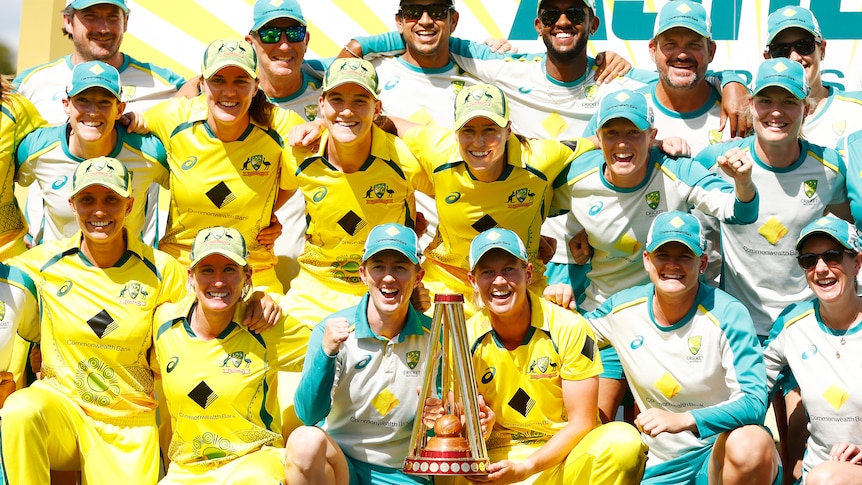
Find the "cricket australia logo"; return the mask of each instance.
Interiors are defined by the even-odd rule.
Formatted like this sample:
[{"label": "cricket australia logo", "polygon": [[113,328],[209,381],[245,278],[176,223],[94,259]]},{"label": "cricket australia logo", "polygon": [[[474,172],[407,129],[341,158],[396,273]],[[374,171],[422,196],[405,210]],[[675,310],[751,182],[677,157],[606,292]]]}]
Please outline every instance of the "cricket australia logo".
[{"label": "cricket australia logo", "polygon": [[390,204],[394,202],[394,194],[397,192],[385,183],[377,183],[372,185],[367,189],[365,197],[367,204]]},{"label": "cricket australia logo", "polygon": [[556,377],[558,364],[555,362],[551,361],[550,357],[546,356],[537,359],[532,362],[529,367],[527,373],[532,380]]},{"label": "cricket australia logo", "polygon": [[803,185],[803,189],[805,194],[809,199],[813,198],[816,194],[816,190],[818,185],[818,180],[808,180],[804,181]]},{"label": "cricket australia logo", "polygon": [[1,321],[5,320],[6,306],[5,302],[1,300],[0,301],[0,321]]},{"label": "cricket australia logo", "polygon": [[687,356],[687,361],[692,362],[699,362],[703,360],[703,356],[698,355],[701,349],[702,341],[702,336],[693,336],[688,338],[688,349],[692,356]]},{"label": "cricket australia logo", "polygon": [[317,118],[319,111],[319,104],[309,104],[304,106],[304,114],[308,121],[313,121]]},{"label": "cricket australia logo", "polygon": [[654,191],[646,194],[645,199],[649,207],[653,210],[657,209],[661,201],[661,193],[658,191]]},{"label": "cricket australia logo", "polygon": [[419,362],[420,356],[420,351],[417,350],[413,351],[406,352],[407,364],[410,369],[415,369],[415,368]]},{"label": "cricket australia logo", "polygon": [[585,90],[585,96],[588,101],[594,101],[596,98],[598,94],[598,86],[594,85],[590,85],[592,86],[588,86]]},{"label": "cricket australia logo", "polygon": [[249,368],[253,360],[243,351],[236,351],[229,354],[224,360],[222,366],[223,373],[228,374],[238,373],[241,374],[249,374],[250,372]]},{"label": "cricket australia logo", "polygon": [[532,205],[535,193],[530,191],[528,188],[520,188],[515,190],[509,195],[507,200],[508,208],[528,207]]},{"label": "cricket australia logo", "polygon": [[142,283],[133,280],[125,284],[123,288],[118,295],[120,304],[130,304],[140,306],[146,305],[146,300],[149,294]]},{"label": "cricket australia logo", "polygon": [[269,170],[271,166],[271,163],[267,161],[263,155],[257,154],[250,157],[245,161],[241,169],[243,173],[243,176],[265,176],[269,174]]}]

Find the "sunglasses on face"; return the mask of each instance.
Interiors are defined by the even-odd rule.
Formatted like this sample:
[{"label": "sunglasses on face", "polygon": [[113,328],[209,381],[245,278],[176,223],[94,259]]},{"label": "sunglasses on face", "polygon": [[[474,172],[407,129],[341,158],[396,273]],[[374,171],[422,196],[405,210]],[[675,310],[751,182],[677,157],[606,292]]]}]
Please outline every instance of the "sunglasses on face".
[{"label": "sunglasses on face", "polygon": [[539,16],[541,21],[545,26],[550,27],[555,25],[563,13],[565,14],[568,20],[573,24],[582,24],[586,18],[586,12],[584,8],[570,7],[562,11],[558,9],[549,9],[541,11]]},{"label": "sunglasses on face", "polygon": [[284,33],[287,41],[293,43],[300,42],[305,39],[307,30],[305,26],[291,26],[287,27],[268,27],[262,28],[257,31],[259,37],[262,43],[267,44],[271,44],[278,43],[281,38],[281,34]]},{"label": "sunglasses on face", "polygon": [[809,55],[813,53],[817,44],[816,40],[813,38],[805,38],[789,43],[780,43],[770,44],[767,49],[771,58],[786,58],[790,56],[791,51],[795,51],[802,56]]},{"label": "sunglasses on face", "polygon": [[803,269],[807,270],[813,268],[821,258],[828,266],[839,266],[842,262],[845,253],[853,256],[857,253],[848,250],[832,249],[819,254],[809,253],[802,254],[797,256],[798,263]]},{"label": "sunglasses on face", "polygon": [[453,8],[451,5],[436,4],[428,5],[406,4],[401,6],[399,14],[405,21],[412,22],[419,21],[422,17],[424,12],[427,12],[429,16],[432,20],[445,20]]}]

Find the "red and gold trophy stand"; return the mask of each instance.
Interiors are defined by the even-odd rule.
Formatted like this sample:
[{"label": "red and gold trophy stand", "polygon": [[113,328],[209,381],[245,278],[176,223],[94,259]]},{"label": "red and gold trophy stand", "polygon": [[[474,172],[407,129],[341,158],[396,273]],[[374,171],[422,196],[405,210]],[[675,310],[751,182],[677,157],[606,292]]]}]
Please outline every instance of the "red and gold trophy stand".
[{"label": "red and gold trophy stand", "polygon": [[[489,460],[479,421],[478,395],[466,331],[463,294],[437,294],[434,301],[435,305],[427,355],[430,357],[418,403],[417,412],[411,439],[410,449],[402,471],[409,474],[462,476],[467,475],[484,475],[488,473]],[[448,389],[449,398],[443,403],[446,414],[437,420],[434,425],[435,435],[428,437],[428,427],[422,418],[426,398],[435,395],[438,382],[445,395]],[[460,417],[462,413],[464,418],[463,430]]]}]

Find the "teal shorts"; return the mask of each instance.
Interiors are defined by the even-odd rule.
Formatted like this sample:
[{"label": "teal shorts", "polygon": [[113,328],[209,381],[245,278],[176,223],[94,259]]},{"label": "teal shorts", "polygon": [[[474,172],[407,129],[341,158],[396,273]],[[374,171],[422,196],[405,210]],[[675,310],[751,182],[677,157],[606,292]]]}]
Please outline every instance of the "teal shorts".
[{"label": "teal shorts", "polygon": [[[669,461],[652,466],[647,466],[645,470],[641,485],[664,485],[668,484],[683,485],[709,485],[708,474],[709,461],[714,447],[710,445],[700,449],[694,450]],[[772,483],[776,485],[782,483],[782,468],[779,463],[777,476]]]},{"label": "teal shorts", "polygon": [[399,469],[375,465],[355,459],[345,455],[349,470],[350,477],[349,481],[350,485],[429,485],[433,483],[429,477],[420,475],[409,475],[404,473]]},{"label": "teal shorts", "polygon": [[576,303],[581,304],[585,297],[585,290],[589,284],[589,280],[586,275],[591,269],[591,265],[588,263],[584,265],[557,263],[550,262],[546,264],[545,274],[549,285],[564,283],[569,285],[573,288]]}]

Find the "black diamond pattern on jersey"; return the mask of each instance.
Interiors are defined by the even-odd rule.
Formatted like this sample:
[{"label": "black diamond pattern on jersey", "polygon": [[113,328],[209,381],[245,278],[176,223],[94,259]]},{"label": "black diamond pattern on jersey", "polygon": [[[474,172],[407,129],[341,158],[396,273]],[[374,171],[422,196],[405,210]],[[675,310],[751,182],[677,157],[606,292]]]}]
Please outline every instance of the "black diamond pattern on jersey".
[{"label": "black diamond pattern on jersey", "polygon": [[205,409],[215,401],[218,397],[206,383],[201,381],[188,395],[192,400],[204,409]]},{"label": "black diamond pattern on jersey", "polygon": [[592,361],[594,360],[595,348],[595,343],[593,338],[589,336],[586,336],[585,342],[583,347],[580,353]]},{"label": "black diamond pattern on jersey", "polygon": [[111,316],[110,316],[104,309],[86,321],[87,323],[93,331],[100,339],[118,328],[117,324]]},{"label": "black diamond pattern on jersey", "polygon": [[356,234],[360,230],[367,225],[367,222],[365,221],[358,215],[351,210],[338,221],[339,226],[352,236]]},{"label": "black diamond pattern on jersey", "polygon": [[236,195],[231,192],[227,185],[223,182],[220,182],[206,193],[207,196],[217,208],[221,208],[236,199]]},{"label": "black diamond pattern on jersey", "polygon": [[486,214],[471,226],[479,233],[480,233],[497,226],[497,222],[491,216]]},{"label": "black diamond pattern on jersey", "polygon": [[523,389],[519,388],[512,398],[508,403],[510,407],[518,412],[526,418],[532,408],[537,402],[526,393]]}]

